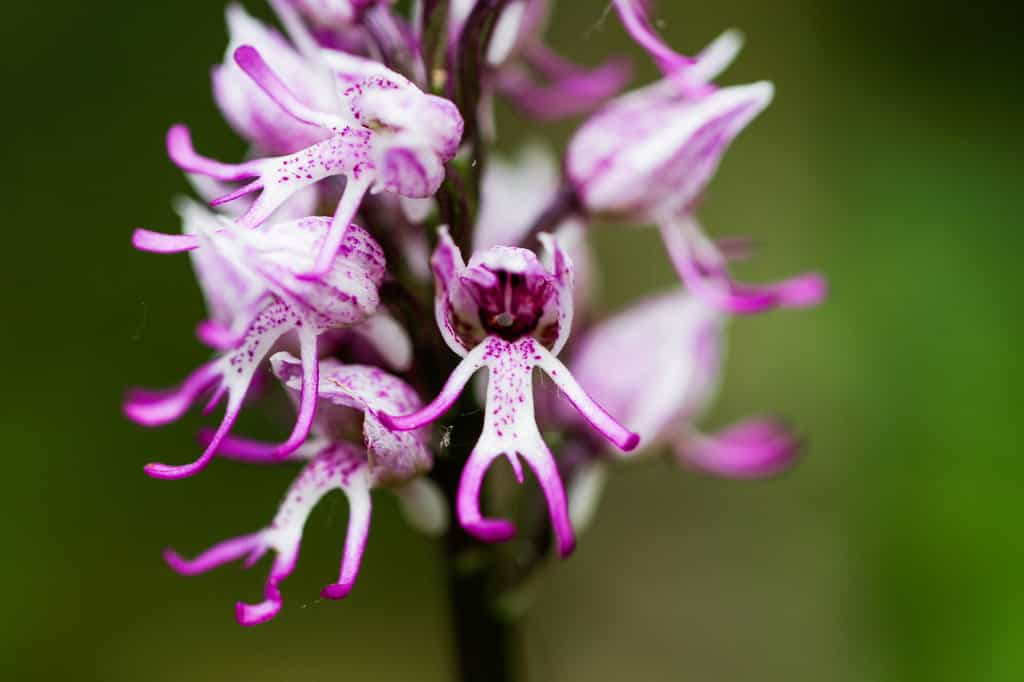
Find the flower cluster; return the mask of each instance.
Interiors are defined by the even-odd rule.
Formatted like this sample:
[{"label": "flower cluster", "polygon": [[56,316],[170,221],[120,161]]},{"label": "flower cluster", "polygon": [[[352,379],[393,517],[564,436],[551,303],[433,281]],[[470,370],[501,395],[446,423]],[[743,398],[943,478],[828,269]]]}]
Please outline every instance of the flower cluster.
[{"label": "flower cluster", "polygon": [[[215,100],[229,126],[251,146],[242,162],[217,161],[195,151],[188,127],[175,124],[167,134],[167,151],[203,201],[178,200],[183,229],[177,235],[136,229],[134,247],[151,253],[188,253],[209,312],[195,332],[213,355],[174,389],[130,391],[124,407],[129,418],[147,427],[171,423],[204,397],[207,412],[225,402],[219,427],[201,432],[202,453],[190,464],[147,464],[148,475],[169,480],[195,475],[215,459],[304,465],[269,526],[216,545],[190,561],[169,550],[165,558],[174,571],[191,575],[239,558],[249,566],[271,549],[276,554],[260,603],[237,605],[237,620],[244,625],[266,622],[281,610],[281,582],[295,566],[305,519],[325,493],[340,488],[349,500],[349,520],[339,578],[321,592],[333,600],[349,594],[370,532],[371,489],[394,491],[413,526],[430,533],[445,533],[451,506],[460,528],[482,542],[502,542],[517,535],[512,520],[495,517],[483,482],[491,464],[503,456],[520,484],[526,464],[540,487],[557,553],[566,557],[593,511],[608,464],[632,452],[671,451],[680,462],[715,474],[747,478],[784,469],[797,452],[797,439],[774,419],[754,418],[710,435],[696,425],[717,389],[726,323],[731,315],[816,304],[825,296],[823,279],[811,273],[763,286],[742,285],[729,275],[728,260],[749,255],[744,241],[708,239],[694,213],[729,143],[770,103],[771,83],[721,87],[712,82],[739,50],[739,37],[729,31],[693,58],[677,53],[659,37],[640,0],[615,0],[620,22],[663,72],[660,81],[619,96],[630,70],[620,58],[589,69],[560,57],[540,40],[549,4],[544,0],[468,0],[415,3],[410,17],[401,17],[387,0],[271,0],[283,33],[232,5],[227,9],[229,48],[210,76]],[[658,227],[682,284],[603,320],[595,316],[592,284],[597,262],[586,236],[606,218]],[[510,161],[485,153],[498,133],[491,112],[501,98],[533,121],[587,114],[565,150],[561,168],[544,147],[531,143]],[[278,443],[256,442],[230,433],[242,408],[256,398],[256,379],[279,382],[295,404],[296,422]],[[475,445],[462,453],[443,444],[452,418],[479,413]],[[436,456],[454,458],[460,472],[451,486],[432,470]],[[482,368],[487,379],[478,392],[465,388]]]}]

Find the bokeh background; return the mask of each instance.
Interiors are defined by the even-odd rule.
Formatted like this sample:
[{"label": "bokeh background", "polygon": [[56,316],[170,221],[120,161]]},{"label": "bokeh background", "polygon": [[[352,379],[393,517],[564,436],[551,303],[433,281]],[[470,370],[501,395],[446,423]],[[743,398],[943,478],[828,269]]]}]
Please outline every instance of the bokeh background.
[{"label": "bokeh background", "polygon": [[[834,293],[825,308],[735,321],[724,391],[708,425],[761,410],[784,414],[806,434],[810,448],[798,468],[767,482],[730,482],[701,477],[654,460],[621,469],[574,557],[547,570],[527,626],[530,680],[951,681],[1015,682],[1024,679],[1024,573],[1020,339],[1022,62],[1014,3],[865,0],[661,2],[661,30],[680,48],[692,52],[726,27],[742,27],[749,43],[725,82],[771,78],[779,88],[775,104],[735,143],[708,195],[702,217],[713,234],[752,234],[764,246],[742,274],[754,280],[818,267],[829,275]],[[219,3],[197,0],[157,3],[55,1],[6,5],[2,22],[3,120],[3,388],[0,399],[5,454],[0,519],[0,670],[6,679],[102,681],[175,680],[441,680],[451,678],[447,613],[435,546],[403,525],[391,500],[380,495],[359,588],[341,605],[316,599],[320,585],[336,571],[346,511],[340,496],[313,513],[300,567],[286,586],[286,608],[272,624],[249,630],[234,625],[232,603],[259,595],[262,573],[229,567],[193,580],[174,576],[159,559],[168,543],[188,553],[268,520],[292,472],[221,463],[185,482],[150,481],[140,469],[148,461],[183,461],[194,455],[193,419],[155,434],[123,420],[118,406],[125,386],[171,384],[205,356],[189,332],[202,307],[184,259],[133,254],[127,238],[133,225],[175,229],[169,200],[187,186],[163,154],[163,133],[173,121],[191,122],[202,149],[231,158],[242,151],[214,110],[206,75],[226,44]],[[604,262],[607,310],[675,281],[653,232],[607,229],[596,234]],[[593,64],[612,50],[633,53],[641,81],[654,75],[601,0],[558,2],[550,39],[571,56]],[[565,138],[571,124],[534,131],[554,143]]]}]

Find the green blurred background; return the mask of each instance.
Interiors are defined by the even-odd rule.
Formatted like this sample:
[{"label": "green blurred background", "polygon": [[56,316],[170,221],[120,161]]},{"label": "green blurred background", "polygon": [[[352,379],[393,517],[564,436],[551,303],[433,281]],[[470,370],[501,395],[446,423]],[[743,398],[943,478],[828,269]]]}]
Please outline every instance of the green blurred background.
[{"label": "green blurred background", "polygon": [[[709,424],[768,409],[785,415],[808,436],[809,452],[797,469],[767,482],[734,482],[706,479],[653,460],[618,471],[592,529],[572,558],[547,570],[527,626],[530,680],[900,681],[1018,681],[1024,679],[1024,547],[1020,539],[1021,493],[1019,313],[1021,141],[1019,22],[1011,3],[723,0],[717,3],[661,2],[662,32],[690,52],[729,26],[743,28],[748,46],[725,82],[772,78],[779,88],[776,102],[731,149],[702,211],[712,234],[753,234],[764,249],[741,273],[753,280],[819,267],[832,279],[832,299],[823,309],[736,321],[723,395]],[[5,447],[0,671],[8,679],[104,681],[173,680],[438,680],[450,678],[449,634],[436,546],[404,526],[391,499],[380,495],[359,587],[340,605],[315,598],[337,567],[346,511],[339,495],[313,513],[298,570],[285,586],[285,609],[273,623],[250,630],[234,625],[232,603],[258,597],[263,573],[228,567],[192,580],[173,575],[160,560],[162,546],[191,552],[267,521],[293,472],[222,463],[185,482],[150,481],[140,469],[148,461],[184,462],[196,452],[192,434],[200,419],[148,433],[121,418],[119,404],[126,385],[170,385],[205,356],[189,334],[202,305],[184,258],[136,255],[127,241],[133,225],[175,230],[170,198],[187,187],[163,152],[163,132],[174,121],[193,123],[200,149],[232,159],[242,152],[213,107],[206,74],[226,45],[220,3],[202,2],[8,3],[0,30],[5,96],[2,164],[6,383],[0,398]],[[652,231],[601,230],[607,308],[675,281]],[[630,51],[643,79],[654,75],[600,0],[572,0],[557,8],[550,41],[591,64],[612,50]],[[541,132],[556,142],[572,127],[558,124]]]}]

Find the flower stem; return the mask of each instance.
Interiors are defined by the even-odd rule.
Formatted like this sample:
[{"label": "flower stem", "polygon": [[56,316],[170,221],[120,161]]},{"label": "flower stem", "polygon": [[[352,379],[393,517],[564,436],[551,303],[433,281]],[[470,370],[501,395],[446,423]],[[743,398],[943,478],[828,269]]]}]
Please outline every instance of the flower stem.
[{"label": "flower stem", "polygon": [[446,544],[445,567],[449,593],[457,669],[457,679],[461,682],[510,682],[515,679],[513,647],[518,639],[515,624],[502,617],[494,607],[491,570],[483,566],[467,566],[466,551],[472,552],[470,543],[476,542],[465,538],[465,534],[458,530],[449,534]]}]

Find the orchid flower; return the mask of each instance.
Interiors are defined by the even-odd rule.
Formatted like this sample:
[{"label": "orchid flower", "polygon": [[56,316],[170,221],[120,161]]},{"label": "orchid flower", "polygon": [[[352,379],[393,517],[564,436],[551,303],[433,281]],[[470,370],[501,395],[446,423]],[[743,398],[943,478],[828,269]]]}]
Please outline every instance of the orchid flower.
[{"label": "orchid flower", "polygon": [[213,201],[217,205],[254,192],[261,193],[248,211],[237,220],[240,225],[253,228],[263,223],[274,210],[302,189],[332,175],[344,175],[347,181],[327,236],[310,269],[300,275],[308,279],[324,276],[364,195],[369,191],[388,191],[410,197],[427,197],[436,192],[444,178],[444,164],[454,157],[462,132],[462,118],[450,101],[424,93],[406,79],[380,65],[339,53],[323,55],[341,80],[354,73],[362,77],[340,91],[343,108],[333,114],[315,110],[303,103],[270,67],[255,48],[245,44],[233,52],[236,63],[282,110],[300,122],[320,127],[327,138],[291,155],[251,160],[238,164],[227,164],[201,156],[194,151],[188,129],[182,125],[173,126],[168,133],[167,146],[171,159],[184,170],[224,181],[251,181],[243,187]]},{"label": "orchid flower", "polygon": [[802,307],[819,303],[825,295],[825,281],[813,272],[761,287],[739,284],[729,275],[725,255],[704,235],[692,213],[730,143],[771,101],[774,87],[767,82],[720,88],[710,86],[699,92],[686,85],[694,70],[709,79],[725,66],[739,47],[738,37],[727,33],[706,49],[683,78],[672,77],[614,100],[583,124],[569,143],[566,155],[566,170],[585,212],[657,224],[675,268],[687,287],[710,303],[729,313],[756,313],[775,307]]},{"label": "orchid flower", "polygon": [[281,457],[296,449],[305,440],[314,416],[317,379],[317,337],[325,331],[359,324],[376,311],[379,301],[378,290],[386,267],[381,247],[360,227],[352,225],[334,254],[328,274],[322,280],[308,281],[299,277],[329,234],[331,219],[313,217],[291,222],[273,224],[257,232],[223,221],[216,228],[204,225],[199,233],[174,236],[137,229],[132,241],[139,250],[164,253],[188,250],[198,252],[194,257],[205,277],[217,277],[205,283],[214,317],[206,334],[210,344],[222,349],[218,356],[198,368],[178,388],[165,392],[133,391],[124,407],[128,416],[140,424],[153,427],[177,420],[202,393],[215,386],[208,410],[226,395],[227,403],[222,422],[209,446],[195,462],[181,466],[149,464],[145,471],[158,479],[188,477],[205,467],[236,420],[255,372],[280,338],[293,331],[297,337],[306,380],[298,418],[290,436],[277,450]]},{"label": "orchid flower", "polygon": [[[718,388],[724,351],[726,314],[680,288],[641,301],[590,329],[573,350],[568,366],[590,395],[634,426],[647,453],[667,445],[682,463],[720,476],[746,478],[774,474],[788,466],[798,453],[798,441],[779,420],[761,417],[750,418],[714,434],[703,433],[694,425],[708,408]],[[570,481],[569,495],[573,521],[580,529],[588,523],[603,481],[606,462],[617,454],[585,437],[590,456],[578,457]],[[625,357],[630,357],[629,372],[608,371]],[[559,412],[564,423],[579,423],[575,416],[563,408]]]},{"label": "orchid flower", "polygon": [[[386,486],[397,494],[404,512],[415,527],[436,536],[447,526],[447,509],[440,493],[431,481],[423,476],[431,467],[432,459],[424,431],[397,433],[385,429],[372,413],[377,410],[408,410],[420,407],[420,399],[407,383],[375,367],[343,364],[327,359],[320,363],[318,391],[319,407],[313,429],[314,436],[291,454],[287,460],[309,462],[292,485],[271,524],[260,531],[229,539],[187,561],[171,549],[164,552],[167,563],[179,574],[194,575],[243,557],[248,568],[270,549],[277,555],[264,586],[264,600],[256,604],[236,603],[236,618],[241,625],[254,625],[268,621],[279,613],[282,603],[280,584],[293,570],[298,557],[303,528],[311,511],[328,492],[340,488],[349,501],[349,516],[339,579],[323,588],[321,595],[334,600],[348,596],[357,577],[369,532],[372,488]],[[221,455],[242,461],[263,463],[280,461],[274,444],[229,437],[219,444]],[[285,353],[278,353],[270,359],[275,373],[293,394],[305,389],[303,362]],[[362,446],[345,440],[361,420]]]},{"label": "orchid flower", "polygon": [[[232,331],[236,313],[248,313],[245,292],[241,290],[246,281],[239,273],[233,272],[230,264],[212,250],[196,249],[189,252],[195,273],[210,316],[197,326],[196,333],[200,341],[214,349],[229,350],[237,343],[237,333]],[[321,335],[321,354],[332,349],[357,347],[357,354],[399,372],[408,370],[412,361],[412,342],[407,332],[382,306],[358,324],[340,329],[330,330]],[[194,201],[182,198],[174,204],[181,218],[184,234],[197,234],[207,226],[217,227],[218,215]],[[309,215],[314,209],[305,199],[315,198],[308,190],[296,196],[275,213],[275,218],[282,217],[281,223]],[[206,178],[198,178],[197,191],[204,196],[210,194],[203,181],[216,182]],[[253,288],[260,289],[257,281]]]},{"label": "orchid flower", "polygon": [[489,371],[483,432],[461,473],[456,505],[460,524],[471,534],[485,541],[502,541],[511,538],[516,530],[510,521],[482,517],[479,498],[483,478],[492,461],[504,454],[520,483],[524,480],[521,459],[525,459],[537,478],[545,496],[560,555],[567,556],[574,547],[573,531],[568,517],[564,491],[555,461],[539,433],[533,411],[532,375],[535,367],[546,373],[593,428],[622,451],[635,449],[639,437],[619,424],[584,391],[557,357],[568,338],[572,315],[572,266],[566,254],[548,234],[540,236],[552,265],[545,269],[530,250],[498,246],[475,255],[468,265],[444,228],[431,262],[435,276],[435,310],[438,326],[447,345],[463,359],[448,379],[440,394],[423,409],[406,415],[380,414],[381,421],[389,428],[400,430],[421,428],[442,416],[456,401],[470,378],[484,366]]}]

